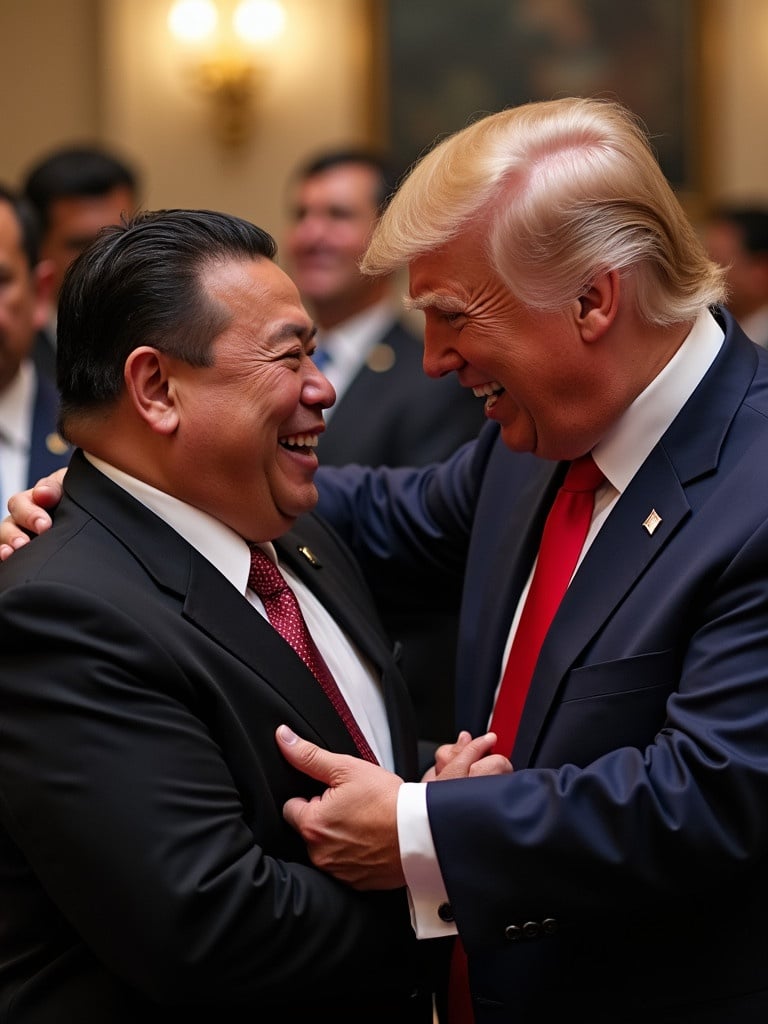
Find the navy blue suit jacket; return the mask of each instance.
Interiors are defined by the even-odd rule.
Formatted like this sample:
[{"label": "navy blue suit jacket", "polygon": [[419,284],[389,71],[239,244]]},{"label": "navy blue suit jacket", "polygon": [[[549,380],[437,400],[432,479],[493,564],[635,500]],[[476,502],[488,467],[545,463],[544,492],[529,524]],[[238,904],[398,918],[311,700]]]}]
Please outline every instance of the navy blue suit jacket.
[{"label": "navy blue suit jacket", "polygon": [[57,432],[57,421],[59,401],[58,393],[54,385],[38,371],[30,442],[29,461],[26,486],[30,487],[41,477],[47,475],[68,464],[72,449]]},{"label": "navy blue suit jacket", "polygon": [[[729,315],[718,312],[726,328],[726,342],[709,371],[626,489],[583,560],[545,640],[525,706],[512,759],[513,775],[429,785],[429,819],[455,919],[467,950],[478,1022],[568,1020],[594,1024],[682,1022],[689,1024],[744,1024],[768,1020],[768,353],[749,342]],[[321,473],[322,511],[339,526],[365,561],[368,578],[391,592],[401,576],[400,599],[419,604],[444,587],[466,564],[457,667],[457,724],[477,734],[486,729],[512,614],[535,557],[543,523],[565,467],[508,451],[490,424],[478,440],[439,468],[385,474],[351,469]],[[653,508],[662,522],[652,535],[642,525]]]}]

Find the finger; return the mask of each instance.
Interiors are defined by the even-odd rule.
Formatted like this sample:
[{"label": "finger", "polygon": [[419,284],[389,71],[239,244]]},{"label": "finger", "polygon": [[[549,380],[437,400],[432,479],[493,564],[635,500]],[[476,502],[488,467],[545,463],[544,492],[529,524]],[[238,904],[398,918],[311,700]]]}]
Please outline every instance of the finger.
[{"label": "finger", "polygon": [[495,775],[508,774],[513,771],[513,767],[508,758],[498,754],[493,754],[477,761],[469,767],[469,777],[478,777]]},{"label": "finger", "polygon": [[300,826],[305,807],[308,805],[308,801],[303,798],[298,797],[294,797],[285,802],[283,809],[283,814],[284,818],[289,825],[297,831],[300,831]]},{"label": "finger", "polygon": [[496,741],[496,733],[487,733],[472,740],[444,767],[439,776],[442,779],[466,777],[469,773],[471,765],[490,754]]},{"label": "finger", "polygon": [[339,754],[334,754],[298,736],[287,725],[280,725],[276,731],[277,742],[283,756],[291,765],[312,778],[329,786],[338,784],[341,772],[349,763],[358,760]]},{"label": "finger", "polygon": [[9,529],[7,524],[0,524],[0,530],[4,542],[0,544],[0,561],[4,561],[12,555],[17,550],[29,543],[29,538],[24,534],[9,536]]}]

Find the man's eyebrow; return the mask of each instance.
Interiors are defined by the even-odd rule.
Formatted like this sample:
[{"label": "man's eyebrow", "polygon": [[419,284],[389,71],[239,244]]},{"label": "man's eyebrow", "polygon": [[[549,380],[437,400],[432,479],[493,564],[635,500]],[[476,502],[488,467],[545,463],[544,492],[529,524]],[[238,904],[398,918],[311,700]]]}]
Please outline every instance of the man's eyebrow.
[{"label": "man's eyebrow", "polygon": [[404,304],[407,310],[423,310],[429,308],[433,308],[447,312],[463,312],[466,308],[466,303],[457,297],[434,292],[429,292],[415,298],[406,296],[404,299]]},{"label": "man's eyebrow", "polygon": [[281,325],[275,332],[273,336],[273,341],[291,340],[298,337],[306,344],[312,340],[317,334],[317,326],[314,324],[309,325],[303,324],[296,324],[288,322]]}]

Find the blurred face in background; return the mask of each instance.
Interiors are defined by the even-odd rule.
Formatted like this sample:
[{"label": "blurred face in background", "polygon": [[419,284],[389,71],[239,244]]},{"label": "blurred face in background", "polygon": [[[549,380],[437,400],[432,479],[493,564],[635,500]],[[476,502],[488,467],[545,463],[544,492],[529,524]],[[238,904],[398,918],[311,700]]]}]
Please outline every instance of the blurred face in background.
[{"label": "blurred face in background", "polygon": [[11,205],[0,198],[0,391],[4,390],[14,378],[21,362],[31,353],[37,330],[45,323],[47,303],[50,291],[51,273],[49,265],[40,264],[34,269],[30,267],[23,245],[21,228]]},{"label": "blurred face in background", "polygon": [[337,165],[297,182],[293,188],[290,207],[290,224],[284,246],[288,261],[287,269],[320,326],[329,327],[356,314],[375,302],[386,293],[386,284],[380,279],[364,277],[357,268],[378,217],[377,205],[379,181],[375,170],[363,164],[350,163]]},{"label": "blurred face in background", "polygon": [[728,221],[712,221],[706,227],[704,233],[704,243],[711,258],[726,269],[728,292],[727,306],[737,319],[748,316],[768,303],[768,254],[760,252],[751,252],[746,248],[740,227]]},{"label": "blurred face in background", "polygon": [[69,266],[96,236],[101,228],[120,223],[122,214],[129,215],[135,211],[136,198],[130,187],[121,185],[101,195],[87,196],[68,196],[55,199],[50,203],[47,229],[41,241],[41,256],[51,261],[54,273],[53,288],[54,302],[58,296],[65,273]]}]

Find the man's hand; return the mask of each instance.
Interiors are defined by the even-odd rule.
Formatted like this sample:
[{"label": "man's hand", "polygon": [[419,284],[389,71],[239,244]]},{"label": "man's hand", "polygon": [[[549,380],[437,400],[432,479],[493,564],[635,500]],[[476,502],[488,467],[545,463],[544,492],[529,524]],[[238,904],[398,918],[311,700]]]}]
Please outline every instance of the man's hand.
[{"label": "man's hand", "polygon": [[63,492],[62,483],[66,470],[62,469],[39,480],[33,488],[13,495],[8,502],[9,516],[0,522],[0,561],[4,561],[16,550],[28,543],[30,538],[24,530],[37,534],[44,532],[53,524],[51,518],[45,510],[55,508],[61,500]]},{"label": "man's hand", "polygon": [[285,725],[279,727],[276,734],[279,748],[287,761],[299,770],[328,786],[323,794],[309,801],[296,797],[287,801],[283,810],[285,819],[304,839],[312,861],[316,866],[357,889],[394,889],[406,884],[400,863],[396,816],[397,793],[404,780],[379,766],[355,757],[331,753],[297,736]]},{"label": "man's hand", "polygon": [[442,781],[459,778],[512,773],[513,768],[511,761],[502,755],[491,753],[497,739],[496,733],[487,733],[473,739],[469,732],[461,731],[453,744],[445,744],[438,747],[435,756],[435,765],[427,771],[422,780],[423,782]]}]

